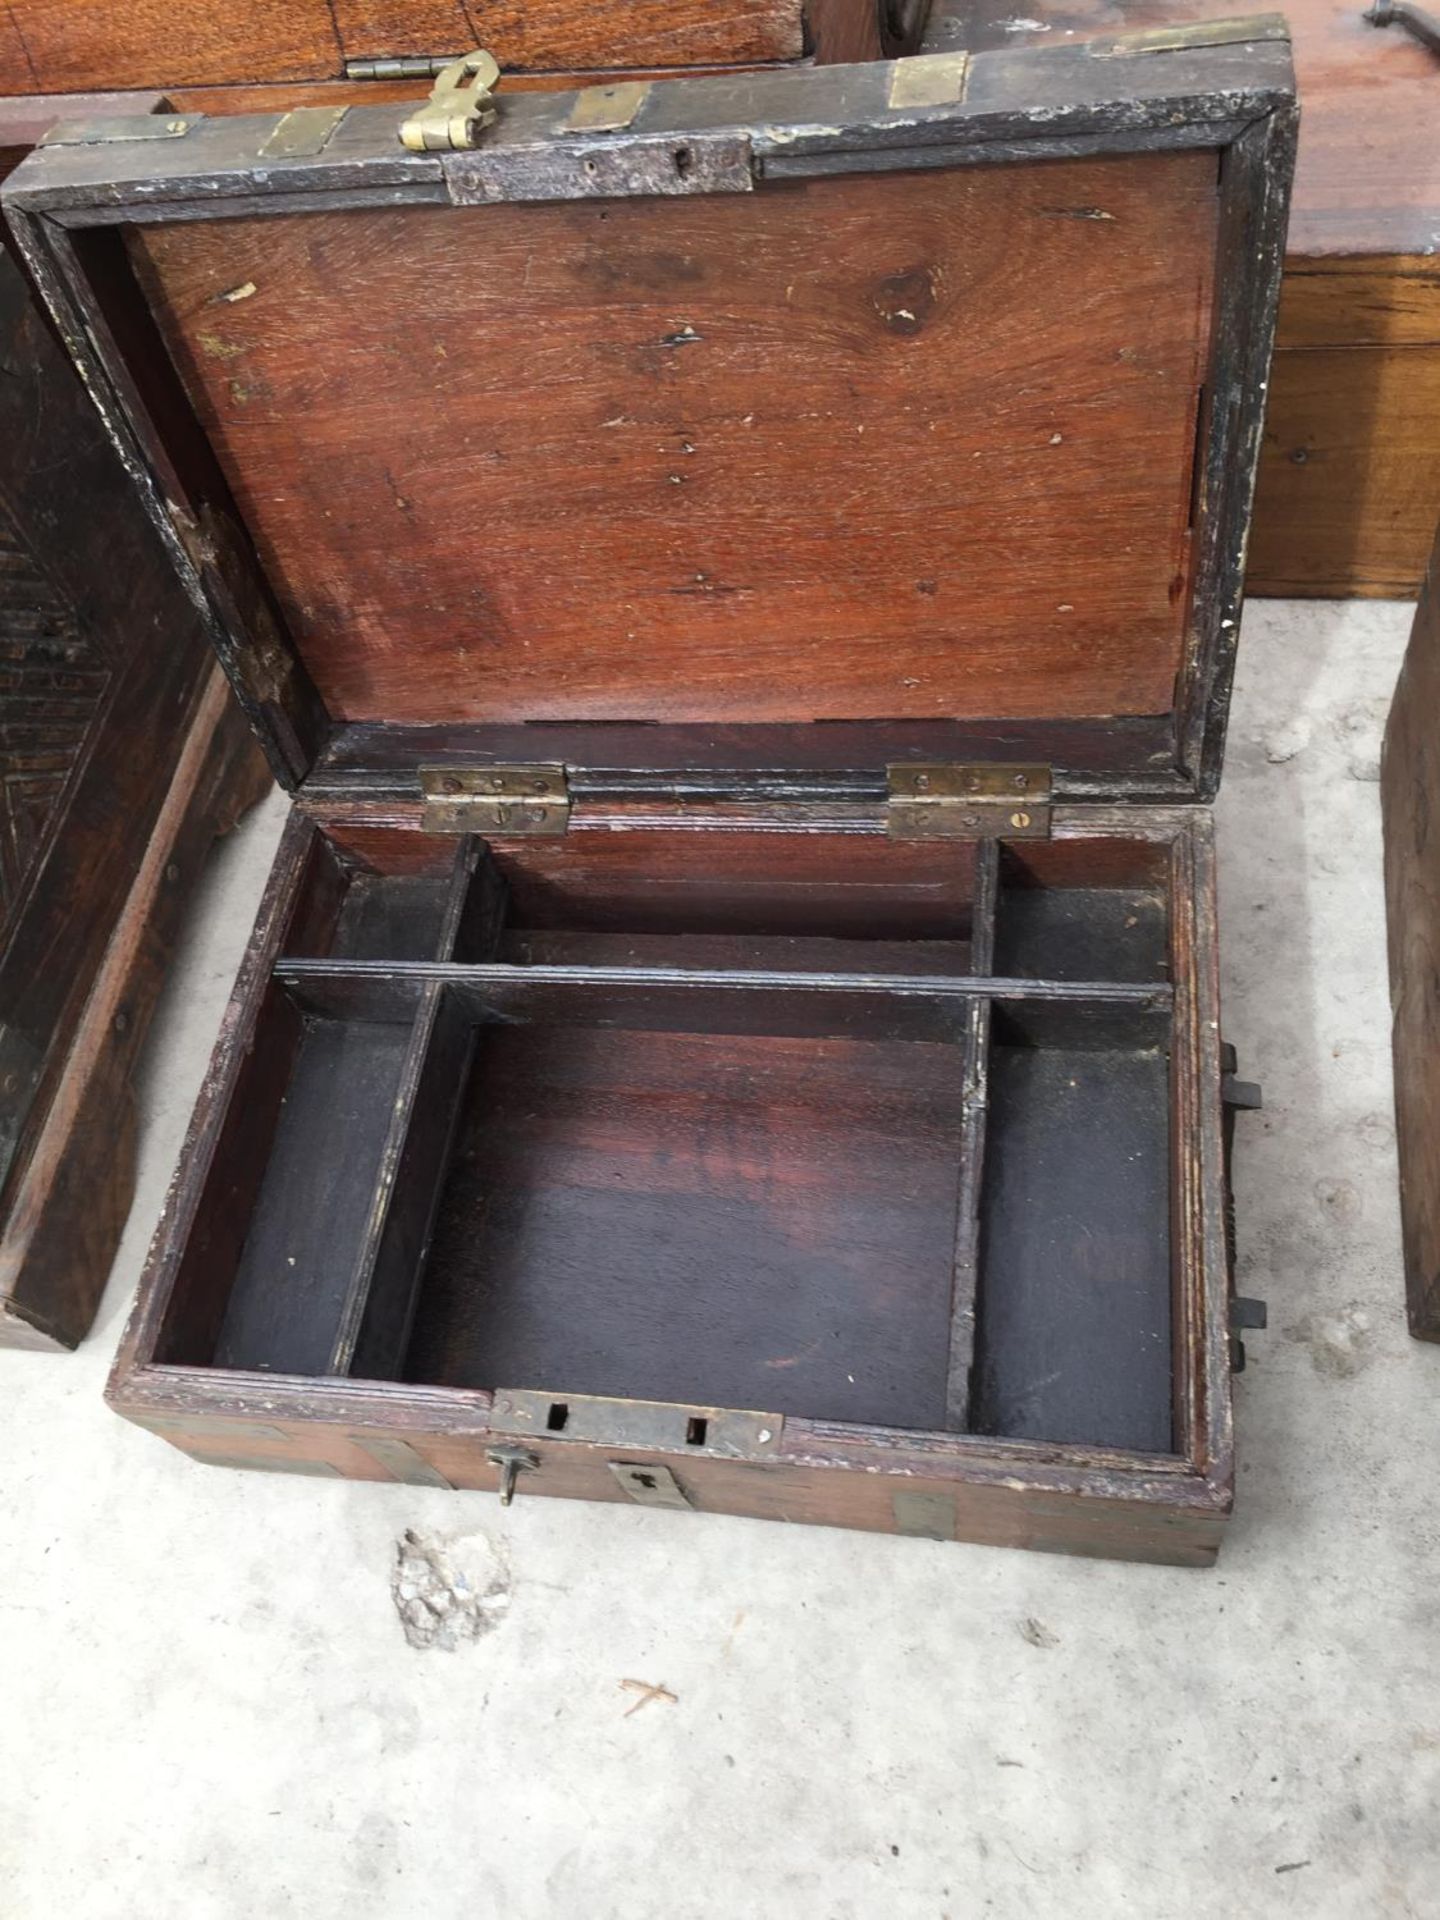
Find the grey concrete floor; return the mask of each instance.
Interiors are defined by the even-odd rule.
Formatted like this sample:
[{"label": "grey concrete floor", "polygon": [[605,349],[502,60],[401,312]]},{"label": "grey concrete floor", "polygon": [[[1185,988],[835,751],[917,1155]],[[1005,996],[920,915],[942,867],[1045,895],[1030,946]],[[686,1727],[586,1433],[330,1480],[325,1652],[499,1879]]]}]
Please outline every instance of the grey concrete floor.
[{"label": "grey concrete floor", "polygon": [[[798,1920],[1254,1915],[1440,1915],[1439,1351],[1408,1340],[1401,1305],[1376,774],[1382,721],[1411,615],[1408,606],[1258,604],[1248,611],[1220,821],[1227,1032],[1267,1091],[1266,1113],[1243,1121],[1237,1183],[1244,1290],[1269,1297],[1272,1320],[1238,1386],[1240,1507],[1218,1569],[1203,1574],[525,1498],[506,1514],[491,1497],[207,1470],[105,1411],[100,1392],[284,814],[273,799],[217,855],[147,1056],[139,1193],[96,1332],[73,1357],[0,1354],[0,1915],[5,1920],[530,1920],[763,1915]],[[409,1530],[447,1556],[480,1596],[474,1637],[451,1649],[409,1644],[391,1592],[398,1544]],[[673,1698],[642,1699],[625,1681],[662,1684]]]}]

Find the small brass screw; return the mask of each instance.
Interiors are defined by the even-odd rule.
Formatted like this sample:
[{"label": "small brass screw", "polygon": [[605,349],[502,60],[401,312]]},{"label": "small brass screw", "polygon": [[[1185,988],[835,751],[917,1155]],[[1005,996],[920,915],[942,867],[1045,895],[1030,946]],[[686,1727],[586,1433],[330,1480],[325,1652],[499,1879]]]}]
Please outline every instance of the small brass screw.
[{"label": "small brass screw", "polygon": [[1022,810],[1012,813],[1010,819],[1011,825],[1018,829],[1027,828],[1031,823],[1031,817],[1029,813]]}]

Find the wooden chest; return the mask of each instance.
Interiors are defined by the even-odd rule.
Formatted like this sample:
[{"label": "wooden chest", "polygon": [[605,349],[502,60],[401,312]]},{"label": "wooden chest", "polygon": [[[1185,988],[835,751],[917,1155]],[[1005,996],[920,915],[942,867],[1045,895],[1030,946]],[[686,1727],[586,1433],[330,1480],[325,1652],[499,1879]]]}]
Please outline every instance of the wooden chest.
[{"label": "wooden chest", "polygon": [[203,122],[182,137],[55,146],[15,177],[7,207],[295,806],[109,1391],[117,1409],[208,1462],[616,1500],[1198,1564],[1212,1559],[1232,1496],[1230,1298],[1210,799],[1219,776],[1296,122],[1284,28],[1266,19],[1242,43],[1001,53],[506,101],[470,151],[406,152],[393,113],[352,111],[303,154],[295,118]]},{"label": "wooden chest", "polygon": [[1440,968],[1440,705],[1440,531],[1439,527],[1387,726],[1382,764],[1382,794],[1396,1105],[1409,1330],[1418,1337],[1440,1341]]},{"label": "wooden chest", "polygon": [[431,73],[481,40],[495,53],[510,86],[564,86],[618,72],[649,73],[868,60],[915,50],[929,0],[630,0],[606,6],[591,0],[490,0],[484,5],[458,6],[451,0],[204,0],[202,5],[176,6],[148,0],[12,0],[0,20],[0,94],[24,95],[112,88],[160,88],[181,110],[256,111],[369,94],[380,100],[410,98],[420,75]]},{"label": "wooden chest", "polygon": [[[1396,23],[1377,31],[1360,0],[1293,0],[1286,13],[1292,31],[1303,117],[1274,364],[1247,579],[1251,595],[1414,597],[1424,569],[1440,501],[1440,184],[1434,164],[1440,113],[1440,56]],[[1105,36],[1121,31],[1184,32],[1214,12],[1213,0],[1051,0],[1020,11],[994,0],[936,0],[923,46],[935,51]]]},{"label": "wooden chest", "polygon": [[[213,838],[266,784],[265,772],[168,558],[15,256],[0,243],[0,675],[0,1346],[73,1346],[89,1328],[131,1203],[134,1118],[131,1076],[164,975],[183,903]],[[0,175],[9,172],[55,117],[54,105],[0,113]],[[103,97],[74,104],[92,114],[115,110]]]}]

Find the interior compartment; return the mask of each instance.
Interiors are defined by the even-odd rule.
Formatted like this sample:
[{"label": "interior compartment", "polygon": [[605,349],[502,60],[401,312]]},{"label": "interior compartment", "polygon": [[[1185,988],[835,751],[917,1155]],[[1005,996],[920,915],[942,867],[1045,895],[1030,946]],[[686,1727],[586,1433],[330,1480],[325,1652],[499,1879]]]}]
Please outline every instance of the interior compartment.
[{"label": "interior compartment", "polygon": [[[211,1178],[221,1217],[244,1222],[209,1310],[178,1307],[166,1358],[227,1368],[731,1406],[828,1421],[1167,1452],[1172,1446],[1168,853],[1146,842],[910,843],[843,835],[615,833],[504,843],[349,829],[310,859],[254,1050],[274,1116],[263,1149]],[[376,955],[355,930],[394,931],[396,950]]]},{"label": "interior compartment", "polygon": [[1106,841],[1011,843],[1001,853],[993,967],[999,976],[1067,981],[1163,981],[1170,978],[1169,869],[1164,851],[1142,842]]},{"label": "interior compartment", "polygon": [[970,973],[977,851],[970,842],[900,844],[865,836],[804,836],[728,831],[707,836],[701,847],[694,832],[585,835],[562,841],[496,844],[396,830],[351,827],[307,884],[336,896],[328,911],[304,916],[305,931],[287,939],[288,957],[345,960],[447,960],[528,965],[662,966],[755,970],[960,975]]},{"label": "interior compartment", "polygon": [[537,1024],[481,1029],[405,1369],[407,1379],[451,1386],[533,1388],[931,1427],[942,1426],[964,1084],[958,1048],[937,1043],[621,1031]]},{"label": "interior compartment", "polygon": [[1167,1453],[1172,1447],[1169,1022],[1160,1014],[1068,1005],[1038,1022],[995,1008],[989,1057],[985,1172],[981,1201],[976,1341],[970,1424],[981,1434]]},{"label": "interior compartment", "polygon": [[213,1365],[238,1369],[318,1374],[331,1373],[343,1310],[357,1270],[411,1035],[411,1024],[316,1018],[306,1016],[263,1178],[256,1192],[245,1241],[214,1351]]},{"label": "interior compartment", "polygon": [[286,943],[293,957],[326,957],[344,961],[445,961],[462,951],[470,959],[492,958],[498,926],[498,883],[477,842],[456,836],[431,835],[384,827],[353,826],[340,835],[325,837],[305,884],[311,909],[297,914]]}]

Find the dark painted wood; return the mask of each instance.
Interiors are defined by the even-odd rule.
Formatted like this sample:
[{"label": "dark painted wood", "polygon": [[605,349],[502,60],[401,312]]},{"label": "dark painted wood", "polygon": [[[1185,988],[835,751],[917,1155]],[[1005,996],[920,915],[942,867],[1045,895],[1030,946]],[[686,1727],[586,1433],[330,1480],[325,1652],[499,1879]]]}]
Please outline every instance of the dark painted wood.
[{"label": "dark painted wood", "polygon": [[1162,1022],[1171,1000],[1168,987],[1101,982],[1073,987],[1050,982],[876,974],[769,973],[756,970],[626,966],[490,965],[474,966],[296,960],[279,962],[275,973],[306,1012],[329,1020],[391,1021],[412,1017],[427,986],[443,983],[463,998],[477,1020],[500,1024],[538,1022],[642,1032],[703,1031],[783,1037],[856,1036],[890,1040],[953,1041],[960,1037],[970,1002],[989,998],[1005,1004],[1027,1032],[1047,1037],[1059,1031],[1075,1045],[1103,1046],[1115,1028],[1141,1018]]},{"label": "dark painted wood", "polygon": [[1382,765],[1385,869],[1396,1109],[1407,1305],[1410,1330],[1418,1337],[1440,1341],[1440,973],[1436,970],[1440,948],[1440,534],[1437,530],[1430,566],[1388,719]]},{"label": "dark painted wood", "polygon": [[[252,749],[229,719],[201,628],[23,270],[7,244],[0,249],[0,766],[0,1344],[74,1345],[89,1327],[128,1208],[133,1182],[133,1071],[179,928],[180,910],[213,838],[259,793]],[[0,102],[0,175],[62,112],[151,111],[154,99]]]},{"label": "dark painted wood", "polygon": [[219,672],[214,667],[184,736],[184,746],[164,804],[150,833],[142,864],[104,952],[55,1090],[0,1224],[0,1346],[74,1347],[85,1335],[96,1312],[132,1202],[137,1124],[134,1085],[143,1047],[189,899],[213,844],[270,785],[262,760]]},{"label": "dark painted wood", "polygon": [[337,1338],[341,1310],[363,1235],[409,1039],[409,1026],[307,1019],[298,1045],[265,1170],[249,1214],[243,1248],[213,1359],[221,1367],[306,1374],[326,1373]]},{"label": "dark painted wood", "polygon": [[461,998],[433,985],[422,997],[374,1199],[350,1302],[330,1368],[363,1379],[398,1379],[408,1349],[423,1275],[428,1267],[431,1239],[468,1083],[477,1030]]},{"label": "dark painted wood", "polygon": [[[1159,768],[1174,758],[1173,722],[1169,714],[1142,718],[971,724],[948,720],[886,724],[882,739],[866,722],[782,725],[628,727],[622,724],[412,728],[357,724],[337,726],[305,783],[304,801],[331,816],[345,800],[412,801],[419,797],[417,768],[533,760],[566,764],[572,791],[583,801],[644,793],[740,797],[768,793],[782,799],[884,797],[886,760],[1000,760],[1053,766],[1057,792],[1082,798],[1123,791],[1128,783],[1165,784]],[[1182,794],[1178,776],[1174,776],[1173,798]]]},{"label": "dark painted wood", "polygon": [[991,1056],[974,1405],[975,1428],[985,1433],[1166,1452],[1173,1446],[1167,1060],[1161,1051],[1103,1051],[1011,1045],[1002,1021]]},{"label": "dark painted wood", "polygon": [[1102,978],[1137,982],[1164,981],[1170,976],[1166,889],[1022,887],[1002,891],[996,935],[996,970],[1003,974],[1080,981]]},{"label": "dark painted wood", "polygon": [[429,959],[437,955],[448,894],[448,882],[423,876],[358,875],[350,882],[334,934],[331,953],[341,959]]}]

